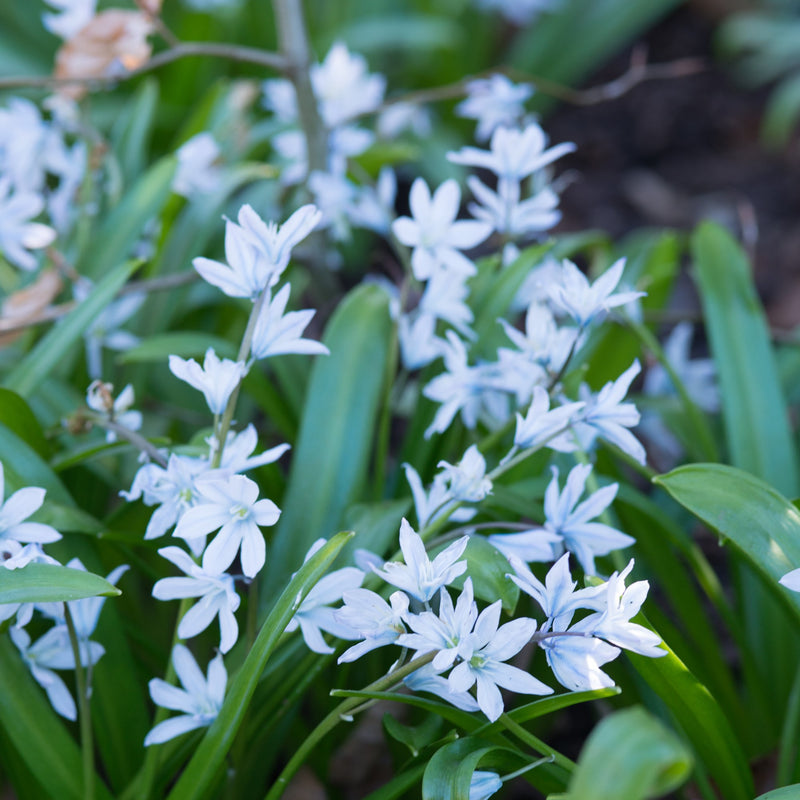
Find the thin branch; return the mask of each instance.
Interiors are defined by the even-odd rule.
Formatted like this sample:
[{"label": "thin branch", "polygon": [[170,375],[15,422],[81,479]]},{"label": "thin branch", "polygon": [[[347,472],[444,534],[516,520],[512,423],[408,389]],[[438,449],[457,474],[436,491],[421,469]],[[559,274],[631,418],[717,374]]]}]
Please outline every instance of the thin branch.
[{"label": "thin branch", "polygon": [[112,432],[120,438],[125,440],[145,454],[154,462],[160,466],[166,468],[168,464],[167,459],[159,449],[154,446],[151,442],[136,432],[114,421],[107,418],[84,412],[84,418],[92,424]]},{"label": "thin branch", "polygon": [[468,93],[468,84],[477,79],[486,78],[499,73],[514,79],[532,84],[542,93],[573,105],[588,106],[616,99],[643,82],[685,77],[700,73],[708,69],[708,63],[702,58],[686,58],[658,64],[648,63],[646,49],[635,48],[631,57],[630,65],[624,74],[610,82],[582,90],[578,90],[536,75],[532,75],[510,67],[492,68],[447,85],[411,92],[386,100],[380,108],[365,115],[379,112],[397,103],[425,104],[460,98]]},{"label": "thin branch", "polygon": [[706,71],[709,66],[705,59],[694,57],[679,59],[674,61],[655,64],[647,62],[647,46],[639,46],[633,49],[628,69],[618,78],[604,84],[582,90],[576,90],[537,77],[531,80],[541,92],[578,106],[587,106],[602,103],[621,97],[643,82],[687,77]]},{"label": "thin branch", "polygon": [[128,282],[117,294],[117,297],[132,294],[143,293],[147,294],[158,291],[168,290],[181,287],[194,282],[199,279],[199,274],[192,270],[186,270],[179,273],[145,280]]},{"label": "thin branch", "polygon": [[125,73],[102,77],[94,76],[64,78],[60,79],[49,76],[10,77],[0,78],[0,89],[36,88],[51,89],[63,86],[78,85],[85,86],[90,89],[103,90],[113,89],[119,84],[155,70],[170,63],[190,57],[209,57],[259,65],[281,72],[287,71],[287,61],[284,56],[270,51],[224,43],[200,42],[185,42],[169,48],[154,56],[141,66]]}]

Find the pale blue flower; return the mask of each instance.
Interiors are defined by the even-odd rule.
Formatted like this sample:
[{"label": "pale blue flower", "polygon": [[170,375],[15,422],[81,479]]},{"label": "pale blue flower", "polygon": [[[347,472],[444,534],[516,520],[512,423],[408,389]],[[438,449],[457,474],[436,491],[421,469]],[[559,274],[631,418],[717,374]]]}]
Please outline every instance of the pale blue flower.
[{"label": "pale blue flower", "polygon": [[358,633],[364,640],[346,650],[338,659],[338,663],[351,662],[367,652],[385,645],[395,643],[400,635],[406,633],[406,627],[403,621],[409,605],[409,598],[402,592],[393,592],[388,603],[378,594],[367,589],[357,588],[342,592],[343,607],[334,612],[334,619]]},{"label": "pale blue flower", "polygon": [[467,565],[466,561],[459,561],[468,543],[468,537],[464,536],[446,548],[431,561],[421,538],[404,518],[401,523],[399,536],[401,550],[406,563],[387,562],[382,569],[374,571],[387,582],[406,592],[421,602],[426,603],[438,592],[440,588],[449,584],[466,571]]},{"label": "pale blue flower", "polygon": [[184,512],[177,524],[173,535],[189,541],[203,537],[218,529],[218,534],[205,549],[202,563],[204,570],[220,574],[228,568],[241,548],[241,561],[243,573],[250,578],[254,577],[264,565],[266,556],[266,546],[260,527],[275,525],[280,515],[280,510],[271,500],[265,499],[258,500],[258,484],[243,475],[221,476],[217,474],[210,474],[197,480],[196,485],[199,496],[198,503]]},{"label": "pale blue flower", "polygon": [[159,549],[159,554],[174,564],[185,573],[186,577],[172,577],[159,580],[153,587],[152,596],[160,601],[195,597],[201,599],[186,612],[180,621],[177,632],[181,639],[192,638],[204,630],[218,617],[220,632],[220,650],[223,654],[228,652],[238,640],[238,626],[234,613],[240,605],[240,597],[235,591],[233,578],[228,574],[205,570],[199,565],[180,547],[171,546]]},{"label": "pale blue flower", "polygon": [[172,658],[175,671],[183,689],[179,689],[158,678],[149,681],[149,690],[154,703],[162,707],[183,712],[181,715],[168,719],[154,727],[147,735],[144,742],[145,746],[162,743],[191,730],[209,726],[216,718],[223,703],[227,679],[227,673],[220,653],[209,664],[206,678],[203,675],[191,653],[185,646],[179,644],[174,647]]},{"label": "pale blue flower", "polygon": [[289,284],[285,284],[272,299],[267,297],[257,319],[253,335],[251,351],[254,358],[263,359],[272,356],[291,353],[306,354],[329,354],[328,348],[320,342],[302,338],[303,332],[315,314],[315,310],[306,310],[284,313],[288,302],[291,288]]},{"label": "pale blue flower", "polygon": [[503,701],[498,686],[518,693],[542,695],[552,693],[552,689],[525,671],[504,663],[519,652],[530,640],[536,630],[537,621],[526,618],[518,618],[498,627],[502,602],[498,600],[482,612],[477,619],[472,633],[459,645],[459,653],[463,660],[455,666],[448,677],[448,681],[454,691],[467,691],[477,682],[477,700],[481,710],[491,722],[496,721],[503,712]]},{"label": "pale blue flower", "polygon": [[176,355],[169,355],[169,368],[176,377],[188,383],[194,388],[202,392],[209,408],[215,416],[223,412],[230,396],[247,373],[247,367],[244,363],[227,359],[220,359],[212,348],[207,349],[202,367],[193,359],[186,360]]}]

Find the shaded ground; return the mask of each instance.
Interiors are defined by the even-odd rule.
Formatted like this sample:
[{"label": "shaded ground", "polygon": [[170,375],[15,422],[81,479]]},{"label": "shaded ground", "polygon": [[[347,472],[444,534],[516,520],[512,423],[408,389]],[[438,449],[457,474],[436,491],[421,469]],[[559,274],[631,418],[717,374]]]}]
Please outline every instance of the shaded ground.
[{"label": "shaded ground", "polygon": [[[587,107],[561,107],[545,124],[553,142],[574,141],[578,151],[560,163],[576,171],[574,183],[563,193],[561,230],[603,229],[616,238],[642,226],[669,226],[688,229],[702,218],[712,218],[729,226],[753,249],[757,283],[773,326],[784,329],[800,325],[800,137],[796,135],[783,152],[769,151],[759,141],[759,127],[767,91],[752,91],[737,85],[729,75],[715,64],[712,52],[712,25],[689,8],[682,8],[652,30],[645,39],[653,64],[695,56],[708,59],[709,70],[696,76],[648,82],[637,87],[619,99]],[[629,67],[630,51],[621,54],[591,77],[587,86],[615,79]]]}]

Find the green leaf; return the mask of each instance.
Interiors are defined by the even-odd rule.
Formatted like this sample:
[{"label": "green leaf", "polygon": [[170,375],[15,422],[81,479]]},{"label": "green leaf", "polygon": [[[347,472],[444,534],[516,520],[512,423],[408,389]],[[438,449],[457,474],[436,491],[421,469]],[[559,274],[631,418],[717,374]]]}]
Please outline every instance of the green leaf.
[{"label": "green leaf", "polygon": [[730,466],[714,464],[698,464],[680,467],[653,480],[665,488],[678,502],[725,537],[746,556],[771,590],[800,619],[800,595],[782,588],[778,582],[787,572],[800,566],[800,513],[797,508],[768,484],[754,476]]},{"label": "green leaf", "polygon": [[373,435],[383,394],[392,328],[385,294],[379,287],[363,285],[351,292],[340,305],[328,324],[323,341],[330,350],[330,356],[319,356],[314,363],[280,519],[275,532],[272,554],[268,562],[266,581],[272,595],[284,576],[297,567],[313,542],[337,529],[348,506],[362,498],[371,455]]},{"label": "green leaf", "polygon": [[[621,691],[619,687],[614,686],[600,689],[565,693],[542,698],[511,710],[505,713],[515,722],[521,723],[550,714],[581,703],[617,696]],[[489,730],[497,729],[502,731],[503,725],[501,720],[490,725]],[[484,733],[484,729],[480,729],[479,733]]]},{"label": "green leaf", "polygon": [[228,340],[205,332],[179,331],[150,336],[134,347],[119,354],[117,361],[124,364],[142,362],[166,362],[169,355],[173,354],[185,358],[201,358],[209,347],[213,347],[219,357],[236,359],[236,347]]},{"label": "green leaf", "polygon": [[[686,735],[698,758],[719,787],[720,794],[728,800],[749,800],[753,793],[752,777],[747,765],[747,760],[738,742],[723,711],[705,686],[692,674],[675,654],[668,650],[666,656],[654,658],[628,653],[629,658],[634,667],[665,704]],[[636,621],[642,623],[647,622],[640,615]]]},{"label": "green leaf", "polygon": [[[794,442],[766,319],[754,288],[749,264],[744,252],[725,230],[709,222],[698,227],[692,238],[692,248],[711,347],[719,377],[724,426],[732,464],[766,481],[788,497],[798,495],[798,472]],[[793,681],[800,652],[793,629],[781,609],[756,581],[751,571],[735,563],[733,573],[737,591],[738,611],[743,620],[749,644],[768,696],[767,710],[772,720],[772,731],[777,739],[785,701]]]},{"label": "green leaf", "polygon": [[26,397],[36,390],[54,367],[60,363],[65,355],[82,336],[86,330],[122,287],[136,268],[137,262],[117,263],[117,259],[113,259],[115,266],[96,285],[88,297],[69,314],[52,328],[37,344],[34,348],[7,377],[5,386]]},{"label": "green leaf", "polygon": [[469,539],[464,555],[468,565],[465,575],[453,582],[456,588],[462,589],[467,575],[472,579],[475,596],[491,603],[498,599],[502,600],[502,608],[512,615],[519,597],[519,587],[505,575],[513,572],[508,560],[484,538],[474,536]]},{"label": "green leaf", "polygon": [[719,376],[726,434],[733,464],[764,479],[788,496],[798,495],[798,472],[792,435],[765,316],[756,294],[747,257],[728,232],[713,223],[704,223],[698,227],[692,238],[692,252],[712,351]]},{"label": "green leaf", "polygon": [[470,795],[470,785],[473,774],[482,758],[498,751],[502,751],[517,758],[519,762],[524,763],[524,757],[520,752],[506,747],[499,747],[485,740],[467,736],[441,748],[432,756],[424,773],[422,789],[423,800],[463,800]]},{"label": "green leaf", "polygon": [[350,531],[337,534],[302,566],[283,591],[268,615],[243,665],[230,684],[218,716],[205,735],[169,796],[169,800],[197,800],[210,791],[246,713],[250,701],[265,667],[287,625],[308,593],[325,573],[347,541],[354,535]]},{"label": "green leaf", "polygon": [[39,422],[24,399],[14,392],[7,389],[0,388],[0,423],[13,430],[14,434],[30,446],[41,458],[46,459],[50,452],[51,448],[46,439]]},{"label": "green leaf", "polygon": [[761,133],[766,143],[774,147],[781,147],[785,146],[797,124],[800,117],[800,75],[794,74],[781,81],[773,91],[764,114]]},{"label": "green leaf", "polygon": [[117,156],[126,184],[130,183],[144,171],[146,164],[150,138],[154,123],[154,117],[158,106],[159,92],[158,82],[152,77],[143,82],[138,88],[134,96],[128,99],[121,112],[116,118],[111,136],[113,149]]},{"label": "green leaf", "polygon": [[47,499],[56,501],[67,506],[73,506],[74,502],[69,493],[59,478],[31,447],[4,424],[0,423],[0,461],[3,465],[3,471],[6,484],[6,492],[26,487],[33,486],[44,488],[47,492]]},{"label": "green leaf", "polygon": [[429,716],[420,724],[416,726],[406,725],[400,722],[390,714],[383,714],[383,726],[388,735],[408,748],[412,756],[416,757],[422,749],[433,742],[441,729],[443,721],[441,717],[434,715]]},{"label": "green leaf", "polygon": [[758,796],[755,800],[800,800],[800,784],[793,784],[793,785],[780,788]]},{"label": "green leaf", "polygon": [[113,597],[121,594],[120,590],[98,575],[67,567],[51,564],[31,563],[15,570],[7,569],[0,571],[0,603],[57,602],[70,601],[99,596]]},{"label": "green leaf", "polygon": [[[5,688],[0,694],[0,726],[4,729],[17,751],[17,755],[37,778],[44,790],[42,796],[71,800],[80,800],[84,798],[80,750],[46,699],[43,690],[35,683],[8,637],[0,637],[0,683]],[[111,796],[102,780],[96,776],[94,782],[96,800],[111,800]]]},{"label": "green leaf", "polygon": [[641,708],[632,708],[617,712],[606,718],[593,730],[582,751],[566,797],[576,800],[641,800],[662,795],[678,787],[687,779],[691,769],[692,759],[684,744],[659,720]]},{"label": "green leaf", "polygon": [[171,193],[171,184],[177,161],[173,156],[166,156],[148,169],[130,189],[119,203],[104,220],[94,235],[88,252],[80,259],[79,272],[94,281],[109,273],[115,274],[120,265],[129,258],[133,248],[148,222],[159,215]]}]

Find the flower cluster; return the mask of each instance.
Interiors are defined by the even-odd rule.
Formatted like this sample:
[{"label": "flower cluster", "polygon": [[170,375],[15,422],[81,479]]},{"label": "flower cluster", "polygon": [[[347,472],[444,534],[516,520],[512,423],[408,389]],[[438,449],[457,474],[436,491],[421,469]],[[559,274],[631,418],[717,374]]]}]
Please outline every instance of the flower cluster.
[{"label": "flower cluster", "polygon": [[233,403],[242,381],[256,361],[284,353],[325,354],[327,350],[321,343],[301,337],[314,311],[286,311],[291,289],[287,282],[273,295],[273,290],[288,265],[293,247],[319,223],[319,212],[310,204],[297,210],[282,226],[264,222],[249,205],[241,207],[237,222],[227,220],[225,240],[226,263],[200,258],[194,260],[195,269],[207,282],[232,297],[247,298],[252,302],[251,324],[238,361],[219,357],[212,347],[207,350],[202,364],[173,354],[169,358],[170,371],[202,394],[214,421],[214,432],[203,455],[162,453],[162,463],[148,462],[138,470],[130,490],[121,494],[130,502],[139,499],[156,508],[145,530],[145,539],[159,538],[173,528],[172,536],[185,542],[189,551],[174,545],[160,548],[158,553],[180,570],[184,576],[162,578],[153,587],[153,596],[159,600],[198,598],[179,621],[178,634],[181,639],[194,638],[218,619],[220,635],[219,655],[209,667],[208,682],[198,679],[199,670],[188,650],[179,646],[173,653],[176,671],[184,685],[184,693],[156,679],[150,683],[154,702],[187,714],[153,728],[146,742],[152,745],[212,721],[223,699],[226,673],[220,656],[230,651],[238,639],[239,631],[235,614],[240,604],[236,576],[229,572],[236,561],[240,566],[243,581],[250,583],[266,563],[266,545],[262,529],[276,524],[281,509],[269,498],[259,498],[259,486],[243,472],[278,460],[290,446],[281,444],[255,455],[258,437],[252,424],[237,433],[230,429]]},{"label": "flower cluster", "polygon": [[[0,603],[0,622],[15,619],[9,633],[35,680],[42,686],[56,712],[70,720],[78,718],[75,702],[66,684],[56,671],[76,669],[76,661],[67,625],[63,603]],[[59,564],[53,557],[45,553],[43,546],[61,539],[61,534],[49,525],[27,519],[43,506],[46,491],[37,487],[22,487],[5,499],[5,470],[0,462],[0,571],[21,569],[32,563]],[[105,652],[103,646],[91,640],[105,599],[100,596],[67,602],[72,617],[82,667],[94,665]],[[26,629],[36,613],[53,622],[52,626],[34,642]],[[114,586],[128,567],[123,564],[106,577]],[[74,558],[65,565],[69,568],[83,571],[87,570],[78,558]]]}]

